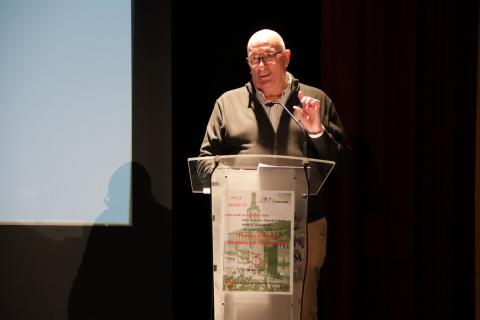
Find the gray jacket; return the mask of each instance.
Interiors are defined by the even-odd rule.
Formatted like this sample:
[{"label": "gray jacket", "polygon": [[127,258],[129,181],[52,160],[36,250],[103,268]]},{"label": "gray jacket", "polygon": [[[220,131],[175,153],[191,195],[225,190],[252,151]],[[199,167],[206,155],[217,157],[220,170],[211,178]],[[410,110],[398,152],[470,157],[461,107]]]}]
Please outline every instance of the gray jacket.
[{"label": "gray jacket", "polygon": [[[200,156],[228,155],[237,154],[261,154],[284,155],[302,157],[305,137],[298,125],[286,111],[282,113],[277,131],[275,132],[263,107],[257,99],[254,87],[250,81],[245,86],[226,92],[217,99],[210,117],[202,145],[200,149]],[[300,83],[296,78],[292,80],[292,92],[285,105],[293,114],[293,105],[301,106],[297,94],[300,89],[305,95],[321,100],[321,113],[322,123],[325,128],[323,135],[318,138],[310,138],[307,133],[307,157],[336,161],[339,155],[344,148],[345,136],[344,130],[331,99],[320,89]],[[316,205],[312,203],[309,207],[309,216],[315,216],[314,220],[324,215],[320,204]]]},{"label": "gray jacket", "polygon": [[322,90],[300,83],[294,78],[292,93],[285,106],[293,113],[293,105],[301,106],[297,94],[299,89],[305,94],[321,101],[321,114],[322,122],[326,130],[322,136],[314,139],[307,137],[308,149],[308,155],[303,155],[304,134],[297,124],[285,111],[282,114],[277,132],[276,134],[265,111],[256,97],[253,85],[249,82],[244,86],[227,92],[218,98],[211,115],[200,151],[200,156],[239,154],[273,154],[295,156],[307,156],[322,159],[336,161],[338,152],[342,150],[345,137],[343,128],[332,101]]}]

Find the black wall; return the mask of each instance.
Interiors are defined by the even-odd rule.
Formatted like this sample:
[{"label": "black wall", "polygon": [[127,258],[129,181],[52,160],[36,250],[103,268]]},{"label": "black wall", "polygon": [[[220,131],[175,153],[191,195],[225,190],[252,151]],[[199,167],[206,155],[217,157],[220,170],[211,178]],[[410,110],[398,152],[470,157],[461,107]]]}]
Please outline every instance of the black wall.
[{"label": "black wall", "polygon": [[[225,3],[195,2],[186,6],[181,3],[172,3],[172,38],[173,132],[173,155],[174,171],[173,192],[174,222],[174,304],[177,319],[207,319],[211,315],[212,301],[212,263],[210,205],[208,195],[191,194],[188,175],[185,162],[187,158],[197,156],[207,123],[215,101],[224,91],[244,85],[250,78],[249,70],[246,60],[246,44],[253,33],[263,28],[271,28],[282,34],[287,46],[293,51],[289,70],[302,81],[320,87],[321,83],[321,48],[319,40],[321,35],[319,20],[321,9],[321,2],[310,4],[308,8],[298,5],[260,2],[246,3]],[[339,112],[344,110],[341,106]]]}]

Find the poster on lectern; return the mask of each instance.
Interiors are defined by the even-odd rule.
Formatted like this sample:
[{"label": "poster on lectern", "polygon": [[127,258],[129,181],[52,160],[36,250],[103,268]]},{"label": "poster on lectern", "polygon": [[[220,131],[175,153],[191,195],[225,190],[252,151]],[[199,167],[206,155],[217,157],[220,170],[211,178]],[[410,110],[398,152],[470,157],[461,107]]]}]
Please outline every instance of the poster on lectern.
[{"label": "poster on lectern", "polygon": [[293,256],[292,252],[293,242],[293,229],[294,193],[289,191],[273,191],[267,190],[243,191],[229,190],[227,194],[227,200],[223,209],[224,232],[223,237],[223,291],[252,292],[270,292],[292,294],[292,272]]}]

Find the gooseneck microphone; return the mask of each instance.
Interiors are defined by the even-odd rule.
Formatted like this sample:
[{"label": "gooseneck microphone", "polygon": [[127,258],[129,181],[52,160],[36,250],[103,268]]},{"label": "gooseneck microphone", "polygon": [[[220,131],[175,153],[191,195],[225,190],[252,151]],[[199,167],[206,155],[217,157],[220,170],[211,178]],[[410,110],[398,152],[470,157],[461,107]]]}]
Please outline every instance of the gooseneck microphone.
[{"label": "gooseneck microphone", "polygon": [[296,123],[300,128],[302,131],[304,137],[303,150],[303,154],[306,159],[307,157],[307,136],[306,132],[304,128],[301,124],[293,115],[288,109],[285,105],[279,102],[270,102],[266,103],[267,108],[268,107],[271,107],[277,104],[282,106],[283,108]]},{"label": "gooseneck microphone", "polygon": [[[265,105],[271,107],[276,104],[281,105],[283,108],[301,129],[304,137],[303,150],[304,157],[307,158],[307,134],[304,128],[301,124],[293,115],[287,108],[285,105],[279,102],[270,102]],[[309,189],[310,189],[309,175],[308,168],[308,163],[304,159],[303,165],[307,182],[307,192],[305,195],[307,198],[307,202],[310,193]],[[306,267],[308,264],[308,240],[306,242],[305,254],[306,252],[305,259],[305,266],[303,278],[303,281],[305,281],[306,275]],[[304,304],[303,303],[305,284],[303,284],[302,288],[301,297],[301,301],[300,305]],[[307,240],[308,238],[308,223],[306,223],[305,230],[305,236]],[[301,307],[300,314],[301,318],[303,311]],[[307,219],[307,217],[304,218]]]}]

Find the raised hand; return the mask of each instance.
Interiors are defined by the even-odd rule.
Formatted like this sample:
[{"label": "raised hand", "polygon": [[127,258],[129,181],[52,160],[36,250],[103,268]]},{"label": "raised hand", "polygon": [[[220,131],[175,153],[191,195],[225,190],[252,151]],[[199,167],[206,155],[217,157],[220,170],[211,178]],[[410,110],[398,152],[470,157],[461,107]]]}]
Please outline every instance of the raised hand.
[{"label": "raised hand", "polygon": [[304,95],[300,90],[298,93],[298,97],[301,103],[301,107],[298,106],[294,106],[295,111],[295,115],[302,124],[307,131],[311,134],[317,134],[322,133],[324,129],[322,125],[320,111],[320,101],[311,97]]}]

